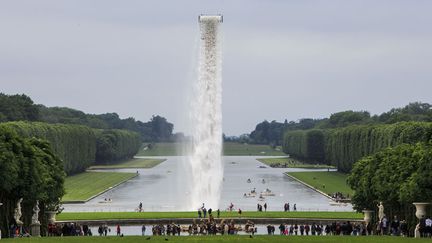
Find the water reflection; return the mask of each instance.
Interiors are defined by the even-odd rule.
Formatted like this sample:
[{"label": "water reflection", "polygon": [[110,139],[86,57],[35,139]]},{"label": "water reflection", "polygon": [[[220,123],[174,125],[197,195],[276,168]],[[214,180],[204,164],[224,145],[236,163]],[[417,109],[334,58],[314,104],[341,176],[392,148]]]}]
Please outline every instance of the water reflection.
[{"label": "water reflection", "polygon": [[[309,169],[269,168],[271,167],[259,168],[264,165],[251,156],[230,156],[224,158],[224,175],[223,186],[220,204],[220,209],[225,211],[232,202],[235,209],[248,210],[257,210],[257,204],[267,203],[269,211],[282,211],[284,203],[296,204],[298,211],[352,211],[352,206],[349,204],[345,206],[331,206],[328,198],[306,187],[283,174],[288,171],[305,171]],[[179,156],[170,157],[164,162],[151,169],[138,169],[139,176],[95,198],[84,204],[70,204],[64,205],[65,211],[134,211],[142,201],[144,211],[186,211],[192,208],[197,208],[202,205],[185,205],[189,194],[188,187],[185,183],[185,178],[188,174],[187,167],[183,163],[183,157]],[[260,200],[258,196],[260,192],[264,191],[269,188],[276,196],[268,196]],[[258,193],[255,197],[244,197],[244,193],[248,193],[255,188]],[[109,171],[137,172],[137,169],[117,169]],[[104,203],[109,198],[113,201]],[[205,205],[211,208],[212,205]]]}]

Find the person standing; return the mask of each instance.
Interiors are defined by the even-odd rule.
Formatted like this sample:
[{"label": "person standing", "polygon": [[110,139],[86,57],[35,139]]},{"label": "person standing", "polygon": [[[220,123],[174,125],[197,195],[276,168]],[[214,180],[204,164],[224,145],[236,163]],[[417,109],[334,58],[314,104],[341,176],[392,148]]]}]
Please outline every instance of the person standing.
[{"label": "person standing", "polygon": [[431,237],[432,233],[432,219],[429,217],[427,217],[425,221],[425,231],[426,237]]},{"label": "person standing", "polygon": [[264,206],[265,212],[267,209],[267,203],[265,203]]},{"label": "person standing", "polygon": [[400,223],[396,215],[395,215],[393,220],[390,225],[391,227],[391,233],[393,236],[397,236],[399,235],[399,231]]},{"label": "person standing", "polygon": [[297,211],[296,204],[294,204],[293,207],[293,211]]},{"label": "person standing", "polygon": [[207,214],[207,209],[205,207],[202,209],[203,213],[203,218],[206,218]]},{"label": "person standing", "polygon": [[141,228],[142,232],[142,236],[146,235],[145,234],[146,228],[144,224],[142,226],[142,230]]},{"label": "person standing", "polygon": [[117,225],[117,230],[116,228],[117,236],[119,236],[121,235],[121,230],[120,225]]},{"label": "person standing", "polygon": [[285,226],[282,222],[279,227],[280,233],[280,235],[283,235],[285,231]]}]

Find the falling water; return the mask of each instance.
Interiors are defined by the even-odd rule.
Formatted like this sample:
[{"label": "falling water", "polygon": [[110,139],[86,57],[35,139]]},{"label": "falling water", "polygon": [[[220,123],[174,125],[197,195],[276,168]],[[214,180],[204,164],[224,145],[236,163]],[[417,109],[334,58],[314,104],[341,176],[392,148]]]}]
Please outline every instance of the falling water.
[{"label": "falling water", "polygon": [[193,139],[191,153],[188,159],[191,167],[191,172],[190,207],[195,209],[205,203],[206,207],[215,209],[219,207],[219,203],[223,176],[222,151],[222,126],[221,97],[221,61],[220,38],[220,24],[222,21],[222,16],[202,16],[199,17],[200,33],[200,43],[198,73],[198,77],[194,87],[194,95],[192,99],[190,114]]}]

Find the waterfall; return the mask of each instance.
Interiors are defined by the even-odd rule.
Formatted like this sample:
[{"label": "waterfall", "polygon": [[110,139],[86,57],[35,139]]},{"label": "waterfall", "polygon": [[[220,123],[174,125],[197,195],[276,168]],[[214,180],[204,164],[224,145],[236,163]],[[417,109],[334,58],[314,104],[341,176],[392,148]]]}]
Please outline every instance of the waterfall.
[{"label": "waterfall", "polygon": [[222,139],[221,84],[221,61],[220,38],[220,24],[222,21],[222,16],[207,16],[199,15],[200,35],[200,42],[198,72],[198,76],[194,86],[194,92],[191,103],[190,113],[192,133],[192,148],[188,159],[191,170],[190,177],[190,207],[195,210],[204,203],[207,208],[217,209],[219,205],[223,176],[222,149]]}]

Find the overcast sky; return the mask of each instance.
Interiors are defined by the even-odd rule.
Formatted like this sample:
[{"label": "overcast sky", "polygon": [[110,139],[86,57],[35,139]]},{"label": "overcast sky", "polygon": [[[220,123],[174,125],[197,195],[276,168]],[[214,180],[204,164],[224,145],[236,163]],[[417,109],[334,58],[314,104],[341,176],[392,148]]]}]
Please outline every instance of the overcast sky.
[{"label": "overcast sky", "polygon": [[177,1],[111,0],[27,0],[1,0],[0,5],[0,91],[8,94],[25,93],[38,103],[50,106],[65,106],[91,113],[117,112],[122,118],[131,117],[147,122],[153,114],[159,114],[175,124],[175,131],[184,131],[185,97],[189,90],[196,63],[198,31],[197,16],[202,13],[220,13],[224,14],[223,33],[223,129],[227,135],[237,135],[252,131],[256,124],[264,120],[291,120],[328,117],[331,113],[346,110],[367,110],[375,114],[416,101],[432,103],[432,49],[432,1],[426,0],[369,0],[350,1],[276,0]]}]

